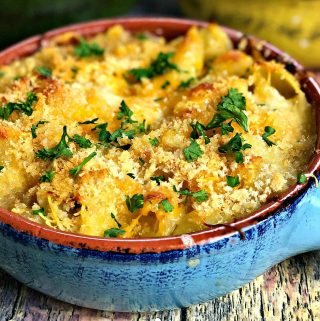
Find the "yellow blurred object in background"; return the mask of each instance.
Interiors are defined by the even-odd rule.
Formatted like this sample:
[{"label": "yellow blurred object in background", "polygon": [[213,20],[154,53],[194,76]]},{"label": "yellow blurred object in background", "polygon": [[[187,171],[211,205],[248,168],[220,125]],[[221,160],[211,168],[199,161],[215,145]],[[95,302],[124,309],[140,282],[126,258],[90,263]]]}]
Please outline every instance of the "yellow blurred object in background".
[{"label": "yellow blurred object in background", "polygon": [[296,0],[232,0],[180,0],[182,10],[189,16],[193,18],[215,21],[266,40],[272,43],[295,58],[306,67],[313,68],[320,68],[320,1],[314,0],[294,1]]}]

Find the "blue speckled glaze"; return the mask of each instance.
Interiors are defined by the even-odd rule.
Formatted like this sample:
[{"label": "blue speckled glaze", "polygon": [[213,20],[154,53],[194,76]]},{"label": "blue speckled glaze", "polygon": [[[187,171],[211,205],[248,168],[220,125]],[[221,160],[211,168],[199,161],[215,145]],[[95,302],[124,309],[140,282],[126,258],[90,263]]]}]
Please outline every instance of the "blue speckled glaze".
[{"label": "blue speckled glaze", "polygon": [[63,301],[91,308],[116,311],[145,311],[169,309],[188,306],[215,298],[242,286],[264,272],[268,268],[290,256],[303,252],[320,248],[320,191],[313,184],[298,198],[288,206],[267,219],[244,230],[246,239],[242,240],[237,232],[225,237],[216,238],[202,245],[192,246],[184,250],[169,251],[158,254],[154,253],[144,254],[124,254],[77,249],[59,245],[18,232],[6,224],[0,223],[0,267],[28,286]]}]

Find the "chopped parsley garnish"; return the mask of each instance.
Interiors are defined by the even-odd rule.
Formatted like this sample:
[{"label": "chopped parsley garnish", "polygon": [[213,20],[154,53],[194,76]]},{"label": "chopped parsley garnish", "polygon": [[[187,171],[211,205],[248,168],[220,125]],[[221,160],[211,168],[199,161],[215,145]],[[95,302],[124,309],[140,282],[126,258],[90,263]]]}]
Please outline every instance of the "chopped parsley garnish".
[{"label": "chopped parsley garnish", "polygon": [[301,173],[300,172],[297,176],[297,183],[300,184],[305,184],[307,181],[307,176],[305,174]]},{"label": "chopped parsley garnish", "polygon": [[113,213],[111,211],[111,217],[116,223],[118,227],[119,228],[123,227],[122,226]]},{"label": "chopped parsley garnish", "polygon": [[44,77],[49,78],[52,76],[52,70],[46,67],[42,66],[38,67],[35,69],[37,73]]},{"label": "chopped parsley garnish", "polygon": [[156,76],[161,75],[165,73],[170,70],[178,70],[178,68],[176,64],[170,62],[169,59],[173,57],[174,53],[172,52],[166,53],[160,52],[156,58],[156,59],[152,61],[149,67],[145,68],[137,68],[131,69],[127,72],[134,77],[136,81],[141,81],[142,78],[152,78]]},{"label": "chopped parsley garnish", "polygon": [[94,56],[102,56],[104,53],[104,49],[99,46],[99,45],[95,43],[91,43],[87,42],[84,38],[81,38],[79,43],[74,52],[76,56],[81,57],[79,58]]},{"label": "chopped parsley garnish", "polygon": [[153,138],[149,138],[149,141],[151,145],[155,147],[159,145],[159,140],[155,137]]},{"label": "chopped parsley garnish", "polygon": [[133,179],[135,179],[135,175],[132,173],[127,173],[126,175],[132,178]]},{"label": "chopped parsley garnish", "polygon": [[67,132],[67,128],[65,125],[63,128],[63,133],[60,142],[54,147],[49,149],[45,148],[39,150],[35,153],[37,157],[43,160],[53,160],[62,157],[72,157],[73,155],[66,140],[68,136]]},{"label": "chopped parsley garnish", "polygon": [[42,182],[52,182],[53,178],[55,174],[55,172],[51,170],[47,171],[46,170],[45,174],[40,177],[39,181]]},{"label": "chopped parsley garnish", "polygon": [[31,130],[32,138],[35,139],[37,137],[36,130],[38,127],[40,125],[45,124],[50,122],[47,121],[38,121],[37,123],[32,125]]},{"label": "chopped parsley garnish", "polygon": [[5,119],[3,120],[8,120],[9,116],[16,110],[16,111],[20,111],[24,113],[28,116],[32,116],[33,110],[32,105],[38,100],[36,95],[32,92],[28,92],[26,100],[25,102],[19,102],[13,103],[15,102],[10,102],[6,104],[2,107],[0,107],[0,118]]},{"label": "chopped parsley garnish", "polygon": [[85,121],[83,122],[82,122],[77,123],[81,125],[88,124],[96,124],[96,122],[97,122],[99,118],[93,118],[95,119]]},{"label": "chopped parsley garnish", "polygon": [[73,75],[73,77],[75,77],[79,70],[79,68],[75,66],[71,68],[71,71]]},{"label": "chopped parsley garnish", "polygon": [[202,202],[208,200],[208,194],[205,190],[201,190],[194,192],[193,192],[188,189],[186,189],[178,191],[175,186],[173,186],[173,190],[181,195],[188,196],[195,198],[197,202]]},{"label": "chopped parsley garnish", "polygon": [[240,183],[239,177],[237,176],[227,176],[227,185],[231,187],[235,187],[239,185]]},{"label": "chopped parsley garnish", "polygon": [[185,159],[189,162],[195,161],[196,160],[203,155],[204,152],[201,150],[200,146],[195,140],[191,138],[190,141],[190,145],[182,150],[185,157]]},{"label": "chopped parsley garnish", "polygon": [[143,120],[143,122],[138,124],[137,127],[138,132],[140,133],[144,133],[146,134],[150,132],[151,127],[150,125],[146,125],[146,120]]},{"label": "chopped parsley garnish", "polygon": [[82,148],[86,148],[85,149],[92,147],[92,145],[93,145],[91,141],[80,135],[76,134],[71,138],[70,136],[69,141],[70,141],[74,142]]},{"label": "chopped parsley garnish", "polygon": [[140,157],[138,159],[142,166],[143,165],[145,164],[145,160]]},{"label": "chopped parsley garnish", "polygon": [[162,206],[165,212],[168,213],[168,212],[172,212],[173,208],[173,206],[169,201],[168,199],[165,199],[161,201],[158,207],[160,208]]},{"label": "chopped parsley garnish", "polygon": [[137,39],[143,41],[148,39],[148,37],[145,33],[141,32],[140,33],[136,33],[135,36]]},{"label": "chopped parsley garnish", "polygon": [[204,125],[197,121],[196,123],[190,123],[190,125],[192,128],[193,129],[190,135],[191,138],[196,139],[200,137],[201,136],[203,137],[205,144],[208,144],[210,141],[209,137],[206,135],[205,131],[206,127]]},{"label": "chopped parsley garnish", "polygon": [[[231,88],[226,96],[222,97],[222,98],[217,107],[218,112],[209,123],[207,126],[208,129],[214,128],[221,127],[224,121],[230,119],[236,122],[246,131],[248,131],[248,119],[246,115],[243,111],[246,110],[246,100],[244,96],[235,88]],[[228,124],[231,126],[231,123]],[[226,130],[229,131],[231,130]]]},{"label": "chopped parsley garnish", "polygon": [[119,120],[126,119],[122,122],[122,126],[127,123],[133,124],[138,122],[134,120],[132,118],[133,113],[132,111],[127,105],[124,100],[122,100],[120,105],[117,119]]},{"label": "chopped parsley garnish", "polygon": [[133,213],[137,211],[138,209],[143,207],[144,203],[144,199],[142,194],[134,194],[131,198],[128,196],[126,196],[126,205],[129,211]]},{"label": "chopped parsley garnish", "polygon": [[166,80],[161,86],[162,89],[166,89],[170,84],[170,81]]},{"label": "chopped parsley garnish", "polygon": [[118,138],[122,138],[122,137],[126,136],[130,139],[133,139],[136,133],[135,130],[127,130],[127,131],[121,128],[119,129],[118,129],[111,134],[109,140],[110,138],[110,142],[116,141]]},{"label": "chopped parsley garnish", "polygon": [[105,142],[109,142],[109,140],[111,133],[108,131],[107,130],[108,123],[97,124],[93,129],[92,127],[92,131],[99,131],[98,136],[98,140],[102,142],[107,141]]},{"label": "chopped parsley garnish", "polygon": [[0,78],[4,77],[5,73],[2,71],[0,71]]},{"label": "chopped parsley garnish", "polygon": [[184,89],[190,87],[191,83],[195,81],[195,78],[193,77],[189,78],[188,80],[184,81],[183,81],[179,84],[178,89]]},{"label": "chopped parsley garnish", "polygon": [[159,176],[154,176],[150,177],[150,180],[154,181],[158,184],[156,185],[160,185],[161,180],[162,181],[165,181],[165,176],[161,175]]},{"label": "chopped parsley garnish", "polygon": [[221,126],[221,133],[222,135],[226,135],[229,131],[231,134],[234,130],[234,129],[231,125],[232,121],[228,122],[230,123],[223,123]]},{"label": "chopped parsley garnish", "polygon": [[35,215],[39,215],[40,214],[44,216],[46,216],[46,214],[44,208],[41,208],[37,210],[32,210],[32,213]]},{"label": "chopped parsley garnish", "polygon": [[276,132],[276,130],[270,126],[266,126],[265,128],[265,132],[262,136],[263,140],[267,143],[268,146],[276,145],[275,143],[270,140],[269,139],[268,137],[272,135]]},{"label": "chopped parsley garnish", "polygon": [[[130,139],[133,139],[136,133],[135,129],[129,130],[125,130],[121,128],[118,129],[112,133],[110,133],[107,129],[108,124],[107,123],[103,123],[96,126],[92,129],[92,131],[99,130],[98,137],[99,141],[104,143],[108,145],[109,144],[116,141],[119,138],[126,136]],[[116,147],[120,147],[122,146],[118,146]]]},{"label": "chopped parsley garnish", "polygon": [[117,236],[121,235],[125,234],[125,231],[121,229],[117,228],[111,228],[104,231],[104,237],[108,237],[112,238],[119,237]]},{"label": "chopped parsley garnish", "polygon": [[252,147],[249,143],[243,144],[243,142],[240,134],[238,133],[233,137],[225,144],[219,147],[218,149],[220,153],[234,153],[236,162],[239,163],[243,163],[244,159],[243,160],[243,155],[241,151]]},{"label": "chopped parsley garnish", "polygon": [[[108,147],[111,145],[126,150],[128,150],[131,146],[131,144],[128,144],[120,146],[118,141],[118,139],[126,136],[130,140],[134,138],[137,133],[147,133],[150,129],[150,125],[146,125],[145,119],[142,123],[139,123],[135,120],[132,119],[133,113],[131,109],[127,105],[124,100],[122,100],[119,109],[117,116],[117,120],[122,120],[120,128],[116,129],[113,133],[107,130],[108,123],[104,123],[96,125],[91,131],[98,131],[98,138],[104,147]],[[127,129],[125,124],[132,124],[133,129]]]},{"label": "chopped parsley garnish", "polygon": [[85,165],[98,154],[95,152],[93,152],[88,156],[77,166],[73,168],[69,171],[72,176],[77,176]]},{"label": "chopped parsley garnish", "polygon": [[0,173],[5,167],[2,165],[0,165]]}]

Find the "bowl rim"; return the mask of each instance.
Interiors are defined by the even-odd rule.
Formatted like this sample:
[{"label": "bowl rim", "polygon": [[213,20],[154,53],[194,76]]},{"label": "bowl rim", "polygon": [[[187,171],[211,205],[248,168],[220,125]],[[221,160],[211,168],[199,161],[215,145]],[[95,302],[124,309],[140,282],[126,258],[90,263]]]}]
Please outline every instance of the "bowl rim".
[{"label": "bowl rim", "polygon": [[[239,232],[241,237],[241,231],[251,227],[273,215],[280,209],[287,205],[305,190],[308,184],[294,184],[276,198],[249,214],[228,224],[220,224],[213,226],[208,229],[183,235],[151,238],[107,238],[91,236],[61,231],[32,221],[10,211],[0,208],[0,222],[9,225],[19,232],[25,233],[37,238],[43,239],[56,244],[81,249],[137,254],[144,253],[157,253],[174,250],[181,250],[191,246],[208,243],[225,237],[231,234]],[[144,31],[150,31],[159,35],[182,35],[192,26],[205,27],[209,23],[200,21],[186,19],[157,17],[159,18],[125,18],[96,20],[55,29],[40,35],[33,36],[10,47],[0,52],[0,65],[7,64],[14,60],[30,55],[39,49],[50,39],[60,34],[71,31],[79,33],[84,36],[89,36],[104,31],[114,25],[119,24],[131,32]],[[304,91],[316,106],[317,140],[314,154],[308,165],[306,174],[313,174],[320,169],[320,87],[316,80],[299,63],[277,48],[267,42],[252,36],[248,36],[233,29],[222,26],[237,48],[240,42],[245,44],[247,51],[258,50],[267,59],[274,59],[293,66],[293,73],[297,76]]]}]

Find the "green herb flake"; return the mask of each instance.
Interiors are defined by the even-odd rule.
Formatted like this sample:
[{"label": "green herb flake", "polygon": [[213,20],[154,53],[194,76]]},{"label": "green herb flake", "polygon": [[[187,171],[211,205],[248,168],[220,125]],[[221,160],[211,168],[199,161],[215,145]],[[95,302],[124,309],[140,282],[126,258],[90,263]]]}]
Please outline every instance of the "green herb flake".
[{"label": "green herb flake", "polygon": [[154,181],[158,184],[156,185],[160,185],[161,180],[162,181],[165,181],[165,176],[161,175],[159,176],[154,176],[150,177],[150,180]]},{"label": "green herb flake", "polygon": [[244,111],[246,108],[246,100],[244,96],[235,88],[231,88],[226,96],[222,97],[222,98],[217,107],[218,112],[209,123],[207,126],[208,129],[213,128],[220,127],[225,120],[230,119],[236,122],[246,131],[248,131],[248,119]]},{"label": "green herb flake", "polygon": [[2,71],[0,71],[0,78],[3,78],[5,75],[6,74]]},{"label": "green herb flake", "polygon": [[268,137],[272,135],[276,132],[276,130],[270,126],[266,126],[265,128],[265,132],[262,136],[263,140],[267,143],[267,145],[271,147],[272,145],[276,145],[275,143],[270,140],[269,139]]},{"label": "green herb flake", "polygon": [[146,134],[150,132],[151,128],[152,127],[148,124],[147,126],[146,121],[147,120],[143,120],[143,122],[138,124],[137,127],[137,129],[139,133],[143,133]]},{"label": "green herb flake", "polygon": [[83,122],[82,122],[77,123],[81,125],[90,124],[96,124],[96,122],[97,122],[99,118],[93,118],[95,119],[85,121]]},{"label": "green herb flake", "polygon": [[120,228],[122,227],[121,223],[120,223],[112,212],[111,213],[111,217],[116,223],[119,229]]},{"label": "green herb flake", "polygon": [[194,192],[193,192],[188,189],[186,189],[178,191],[175,186],[173,186],[173,190],[181,195],[188,196],[195,198],[197,202],[202,202],[208,200],[208,194],[205,190],[201,190]]},{"label": "green herb flake", "polygon": [[299,184],[303,184],[307,183],[307,177],[306,175],[302,173],[298,173],[297,178],[297,183]]},{"label": "green herb flake", "polygon": [[35,153],[37,157],[43,160],[53,160],[62,157],[72,157],[73,155],[66,140],[68,136],[67,132],[67,128],[65,125],[63,128],[63,133],[60,142],[54,147],[49,149],[45,148],[39,150]]},{"label": "green herb flake", "polygon": [[221,153],[234,153],[236,162],[239,163],[243,163],[244,160],[243,155],[241,151],[252,147],[249,143],[243,144],[241,136],[238,132],[234,137],[233,137],[225,144],[219,147],[218,150]]},{"label": "green herb flake", "polygon": [[55,172],[51,170],[47,171],[46,170],[45,174],[40,177],[39,181],[42,182],[52,182],[53,179],[55,175]]},{"label": "green herb flake", "polygon": [[32,92],[28,92],[26,100],[25,102],[19,102],[13,103],[15,102],[10,102],[6,104],[2,107],[0,107],[0,118],[5,119],[3,120],[8,120],[9,116],[13,113],[14,110],[19,111],[27,115],[27,116],[31,116],[33,112],[33,110],[32,106],[38,99],[36,95]]},{"label": "green herb flake", "polygon": [[85,165],[97,155],[97,153],[95,152],[93,152],[88,156],[77,166],[73,168],[69,171],[72,176],[77,176]]},{"label": "green herb flake", "polygon": [[153,138],[149,138],[149,141],[151,145],[155,147],[159,145],[159,140],[155,137]]},{"label": "green herb flake", "polygon": [[122,137],[126,136],[130,139],[133,139],[136,133],[135,130],[129,130],[127,131],[121,128],[113,132],[110,136],[110,142],[116,141],[118,138],[122,138]]},{"label": "green herb flake", "polygon": [[126,205],[129,211],[133,213],[137,211],[138,209],[143,207],[144,203],[144,199],[142,194],[134,194],[131,198],[128,196],[126,196]]},{"label": "green herb flake", "polygon": [[36,131],[39,125],[42,125],[50,122],[46,121],[38,121],[37,123],[32,125],[31,130],[32,137],[33,139],[37,138],[37,136]]},{"label": "green herb flake", "polygon": [[161,208],[161,206],[166,213],[171,212],[172,212],[173,208],[174,208],[172,204],[170,203],[168,199],[165,199],[161,201],[158,207]]},{"label": "green herb flake", "polygon": [[143,165],[145,164],[145,160],[140,157],[138,159],[142,166]]},{"label": "green herb flake", "polygon": [[43,66],[40,66],[35,69],[37,73],[44,77],[49,78],[53,77],[52,76],[52,70],[48,68]]},{"label": "green herb flake", "polygon": [[237,176],[227,176],[227,185],[231,187],[235,187],[239,185],[240,183],[239,177]]},{"label": "green herb flake", "polygon": [[108,123],[97,124],[94,128],[90,129],[93,131],[98,131],[98,140],[102,142],[107,141],[105,142],[109,142],[109,139],[111,135],[109,131],[107,131],[107,129]]},{"label": "green herb flake", "polygon": [[75,66],[71,68],[71,71],[73,75],[71,76],[75,77],[77,74],[79,70],[79,68]]},{"label": "green herb flake", "polygon": [[135,179],[135,175],[132,173],[127,173],[126,175],[132,178],[133,179]]},{"label": "green herb flake", "polygon": [[91,141],[80,135],[76,134],[69,140],[75,143],[80,147],[86,149],[92,147],[92,145],[93,145]]},{"label": "green herb flake", "polygon": [[99,45],[95,43],[91,43],[87,42],[83,37],[82,39],[81,37],[80,42],[74,51],[75,55],[81,58],[95,56],[102,56],[104,53],[104,49],[99,46]]},{"label": "green herb flake", "polygon": [[170,81],[166,80],[161,86],[162,89],[166,89],[170,84]]},{"label": "green herb flake", "polygon": [[174,53],[172,52],[166,53],[160,52],[156,58],[156,59],[152,61],[149,67],[145,68],[139,68],[129,69],[128,74],[133,76],[134,77],[136,81],[141,81],[142,78],[152,78],[159,75],[163,75],[165,73],[170,70],[178,70],[178,68],[176,64],[170,62],[169,60],[173,57]]},{"label": "green herb flake", "polygon": [[195,78],[193,77],[189,78],[188,80],[184,81],[183,81],[179,84],[178,89],[184,89],[190,87],[191,84],[193,84],[191,83],[195,81]]},{"label": "green herb flake", "polygon": [[197,202],[202,202],[208,200],[208,193],[206,191],[202,190],[196,192],[192,192],[191,196],[196,199]]},{"label": "green herb flake", "polygon": [[2,165],[0,165],[0,174],[5,167]]},{"label": "green herb flake", "polygon": [[137,121],[133,120],[132,119],[133,112],[132,111],[127,105],[124,100],[122,100],[120,105],[119,110],[117,117],[118,121],[119,120],[125,119],[123,123],[121,124],[123,125],[127,123],[134,124],[132,123],[137,123]]},{"label": "green herb flake", "polygon": [[148,38],[148,37],[145,33],[141,32],[140,33],[136,33],[135,35],[135,39],[136,38],[141,41],[147,40]]},{"label": "green herb flake", "polygon": [[190,123],[190,125],[192,128],[193,129],[190,135],[191,138],[196,139],[200,137],[201,136],[203,137],[205,144],[211,143],[209,138],[206,134],[205,131],[206,127],[204,125],[197,121],[196,123]]},{"label": "green herb flake", "polygon": [[32,213],[35,215],[40,215],[40,214],[44,216],[48,215],[46,214],[44,208],[41,208],[37,210],[32,210]]},{"label": "green herb flake", "polygon": [[195,161],[196,160],[204,154],[204,153],[201,149],[199,144],[194,140],[191,137],[190,141],[190,145],[182,150],[185,157],[185,159],[189,162]]},{"label": "green herb flake", "polygon": [[120,235],[121,235],[125,234],[125,230],[117,228],[111,228],[104,231],[104,237],[115,238],[119,236]]},{"label": "green herb flake", "polygon": [[235,130],[234,129],[231,125],[232,121],[231,121],[228,123],[221,124],[221,135],[225,135],[229,133],[231,133]]}]

